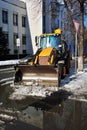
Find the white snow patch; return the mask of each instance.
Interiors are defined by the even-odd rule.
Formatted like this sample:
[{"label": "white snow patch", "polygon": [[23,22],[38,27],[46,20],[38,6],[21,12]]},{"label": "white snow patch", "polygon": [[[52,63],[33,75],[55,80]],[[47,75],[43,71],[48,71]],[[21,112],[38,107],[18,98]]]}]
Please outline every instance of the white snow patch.
[{"label": "white snow patch", "polygon": [[[10,99],[15,99],[13,98],[17,99],[19,98],[21,101],[21,99],[26,97],[27,96],[37,96],[44,97],[49,96],[54,92],[58,91],[59,90],[65,90],[71,92],[76,95],[83,94],[87,94],[87,78],[86,80],[87,76],[87,68],[84,68],[84,72],[78,72],[76,75],[75,73],[71,73],[72,72],[73,72],[71,69],[70,75],[69,73],[68,77],[67,75],[66,78],[61,81],[61,87],[59,87],[59,88],[55,86],[51,87],[48,87],[40,86],[30,83],[30,85],[28,84],[27,86],[21,85],[15,85],[13,84],[10,86],[14,88],[14,92],[10,97]],[[21,97],[20,99],[19,96],[16,95],[21,95]]]},{"label": "white snow patch", "polygon": [[[13,86],[15,85],[13,84],[10,86],[13,87],[14,91],[14,93],[12,93],[12,96],[11,94],[9,98],[12,99],[16,98],[14,99],[20,99],[18,100],[25,98],[27,96],[33,96],[44,97],[52,95],[50,94],[56,91],[58,91],[58,87],[49,87],[39,86],[35,86],[34,84],[30,86],[18,85]],[[22,96],[21,97],[21,98],[18,97]],[[21,96],[18,96],[19,95]]]},{"label": "white snow patch", "polygon": [[7,60],[5,61],[0,61],[0,66],[5,65],[10,65],[19,64],[19,60]]}]

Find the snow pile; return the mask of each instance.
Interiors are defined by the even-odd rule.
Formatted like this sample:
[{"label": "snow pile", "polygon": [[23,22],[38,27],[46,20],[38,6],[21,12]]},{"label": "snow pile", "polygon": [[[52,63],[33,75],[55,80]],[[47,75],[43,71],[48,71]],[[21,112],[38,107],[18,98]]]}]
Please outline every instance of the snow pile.
[{"label": "snow pile", "polygon": [[[87,95],[87,64],[85,64],[84,67],[84,71],[82,72],[77,72],[75,75],[75,68],[71,68],[70,70],[70,74],[65,77],[67,78],[64,78],[61,82],[61,87],[58,87],[60,88],[54,86],[52,87],[38,86],[38,83],[37,85],[33,83],[34,84],[25,85],[27,86],[23,85],[13,85],[15,84],[11,82],[10,88],[11,86],[14,91],[10,96],[9,98],[12,99],[16,99],[20,100],[26,97],[27,96],[35,96],[44,97],[49,96],[54,92],[60,90],[65,90],[71,92],[75,95]],[[11,61],[7,61],[3,62],[3,61],[1,62],[0,60],[0,65],[14,64],[18,63],[18,60],[15,60]]]},{"label": "snow pile", "polygon": [[54,92],[58,91],[59,90],[65,90],[69,92],[72,92],[74,95],[87,94],[87,87],[86,89],[87,83],[87,67],[85,67],[83,72],[78,72],[76,75],[74,72],[74,68],[72,68],[69,75],[67,76],[66,77],[66,78],[61,81],[61,87],[59,87],[59,88],[55,86],[51,87],[39,86],[34,84],[25,86],[26,85],[17,85],[11,84],[11,86],[14,90],[14,94],[13,92],[11,96],[10,94],[10,99],[16,99],[20,100],[26,97],[27,96],[35,96],[44,97],[49,96]]},{"label": "snow pile", "polygon": [[5,61],[0,61],[0,66],[7,65],[12,65],[19,64],[19,60],[7,60]]},{"label": "snow pile", "polygon": [[87,78],[86,80],[87,76],[87,71],[85,68],[84,72],[78,72],[76,75],[72,75],[68,78],[68,83],[66,83],[67,80],[65,80],[65,81],[64,87],[63,85],[61,89],[66,89],[64,90],[71,91],[74,95],[78,95],[87,93]]},{"label": "snow pile", "polygon": [[44,97],[52,95],[50,94],[56,91],[58,91],[58,87],[50,87],[38,86],[34,84],[30,86],[20,85],[15,85],[15,88],[13,83],[11,86],[13,88],[14,92],[13,94],[12,92],[12,96],[11,94],[9,98],[12,99],[16,99],[20,100],[26,97],[27,96],[33,96]]}]

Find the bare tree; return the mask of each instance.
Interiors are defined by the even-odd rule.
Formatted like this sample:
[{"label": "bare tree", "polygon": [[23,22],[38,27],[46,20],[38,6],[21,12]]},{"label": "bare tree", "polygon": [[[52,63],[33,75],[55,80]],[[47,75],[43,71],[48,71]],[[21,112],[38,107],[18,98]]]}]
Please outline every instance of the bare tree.
[{"label": "bare tree", "polygon": [[68,13],[72,26],[73,26],[73,19],[76,19],[80,21],[80,25],[79,36],[78,51],[78,71],[83,71],[83,44],[84,36],[83,38],[84,30],[84,15],[86,11],[84,10],[87,9],[87,0],[64,0],[64,3]]}]

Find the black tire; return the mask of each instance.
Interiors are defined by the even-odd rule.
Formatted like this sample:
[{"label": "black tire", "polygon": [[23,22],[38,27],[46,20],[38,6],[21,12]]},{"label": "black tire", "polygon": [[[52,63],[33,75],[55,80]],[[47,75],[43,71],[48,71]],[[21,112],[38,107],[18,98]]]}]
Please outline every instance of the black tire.
[{"label": "black tire", "polygon": [[[59,71],[58,76],[58,87],[60,87],[61,83],[61,72]],[[59,70],[59,67],[58,69]]]},{"label": "black tire", "polygon": [[20,69],[19,68],[17,72],[16,70],[15,76],[14,83],[17,82],[18,82],[22,81],[22,77],[23,77],[22,73]]},{"label": "black tire", "polygon": [[60,74],[61,79],[65,78],[64,71],[64,64],[60,63],[62,64],[58,64],[58,67]]},{"label": "black tire", "polygon": [[70,64],[70,53],[68,52],[69,53],[65,61],[66,69],[66,73],[69,74]]}]

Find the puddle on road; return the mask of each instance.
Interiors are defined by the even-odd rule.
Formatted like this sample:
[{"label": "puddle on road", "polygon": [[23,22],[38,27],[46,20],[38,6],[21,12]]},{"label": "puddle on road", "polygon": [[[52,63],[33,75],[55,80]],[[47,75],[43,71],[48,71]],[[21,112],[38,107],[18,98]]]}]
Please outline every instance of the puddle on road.
[{"label": "puddle on road", "polygon": [[[16,119],[12,121],[2,120],[1,116],[0,119],[0,120],[4,121],[4,125],[0,126],[0,130],[50,130],[86,130],[87,126],[87,102],[84,102],[67,99],[68,96],[66,95],[64,96],[63,94],[65,93],[60,93],[58,96],[56,93],[56,96],[48,97],[43,99],[39,99],[34,97],[27,97],[21,101],[16,101],[18,100],[13,101],[9,100],[8,97],[12,90],[10,88],[10,91],[8,86],[3,86],[5,87],[0,87],[0,102],[4,103],[0,106],[0,108],[9,109],[9,108],[15,112]],[[10,113],[5,113],[5,114],[9,114]],[[0,112],[1,114],[1,110]],[[2,113],[4,114],[4,112]]]}]

